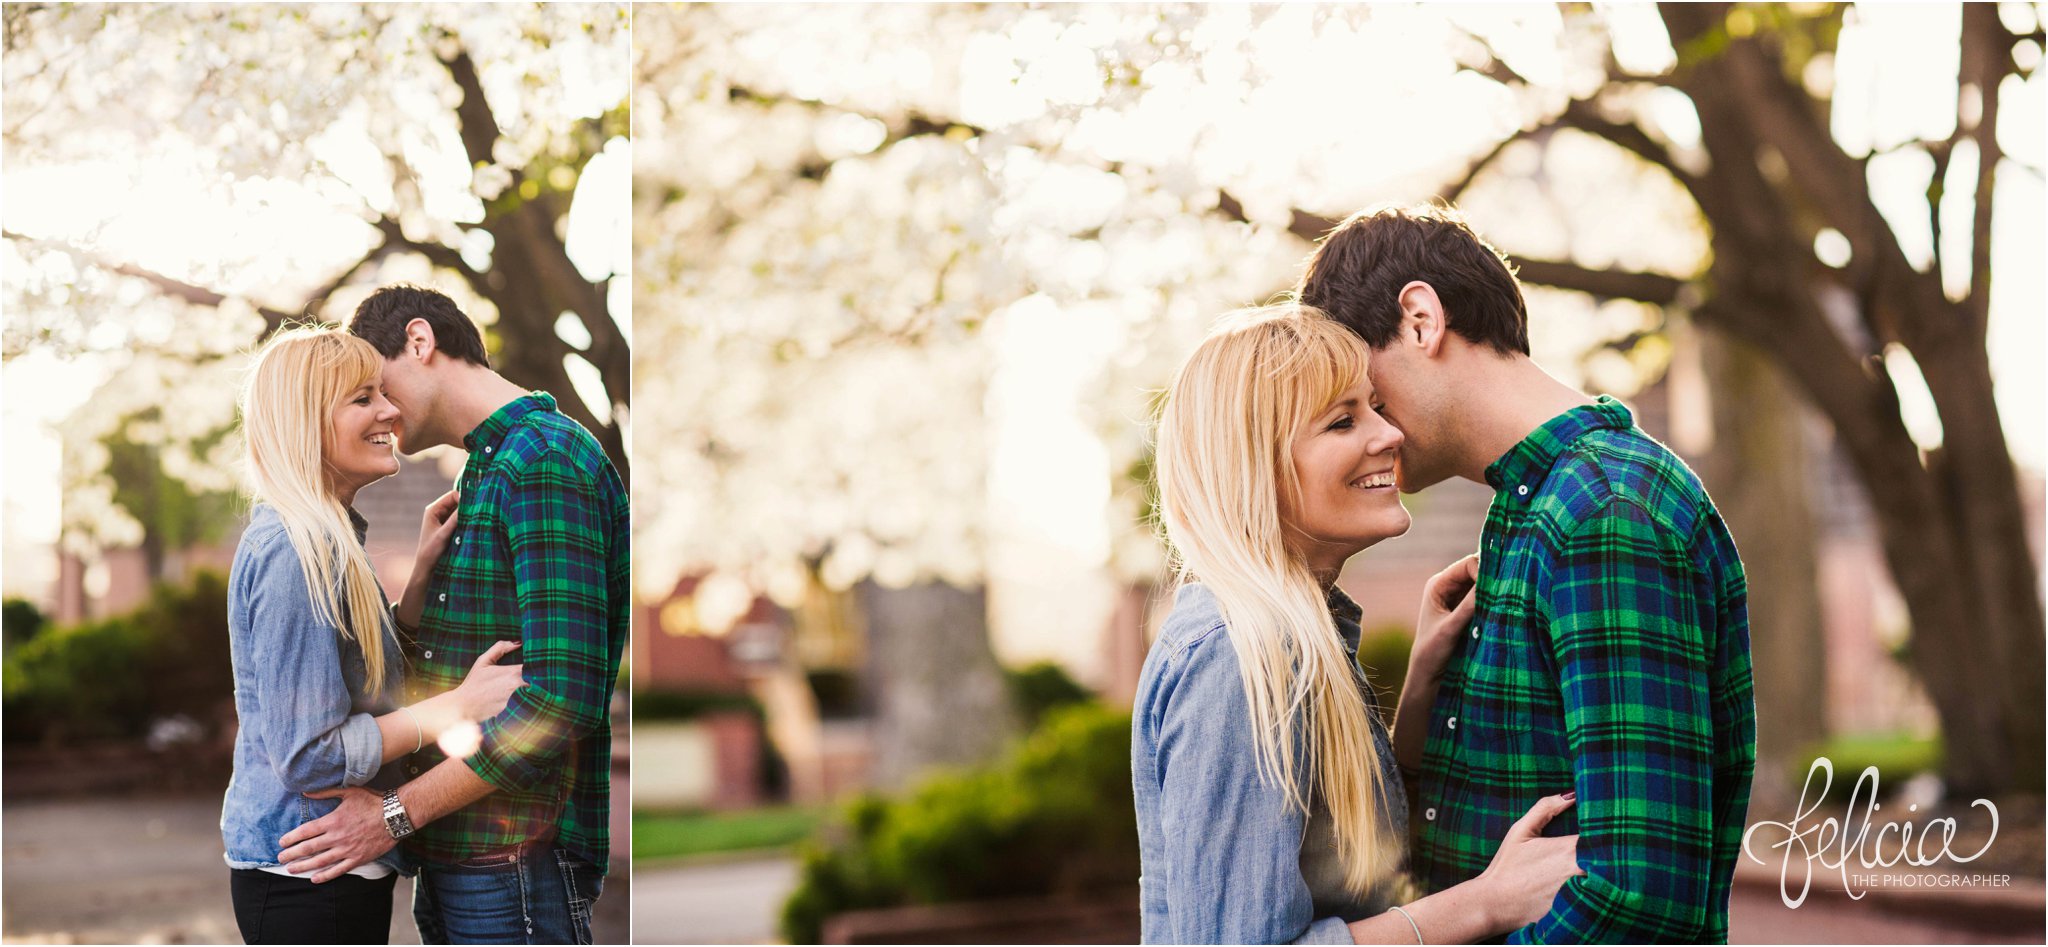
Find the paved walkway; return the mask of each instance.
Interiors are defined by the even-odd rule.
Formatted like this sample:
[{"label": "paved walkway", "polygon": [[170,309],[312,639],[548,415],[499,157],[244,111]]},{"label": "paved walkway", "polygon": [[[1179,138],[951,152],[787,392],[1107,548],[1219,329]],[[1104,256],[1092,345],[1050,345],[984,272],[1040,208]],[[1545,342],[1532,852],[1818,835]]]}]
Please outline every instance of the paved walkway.
[{"label": "paved walkway", "polygon": [[637,909],[633,927],[636,940],[648,943],[720,943],[743,944],[778,943],[781,906],[798,882],[798,866],[794,859],[784,855],[695,862],[675,867],[639,866],[635,878]]},{"label": "paved walkway", "polygon": [[[227,870],[220,860],[217,797],[161,799],[124,798],[21,802],[4,806],[4,904],[4,938],[10,942],[75,943],[238,943],[227,893]],[[797,864],[786,855],[768,855],[640,869],[630,880],[616,869],[599,904],[598,942],[624,943],[629,908],[638,911],[633,928],[640,941],[656,943],[771,943],[777,940],[780,908],[797,881]],[[2039,935],[2003,937],[1954,928],[1935,919],[1887,911],[1881,892],[1859,903],[1817,898],[1795,910],[1785,908],[1773,890],[1739,886],[1731,910],[1732,943],[2041,943]],[[408,888],[400,885],[390,943],[418,944],[410,918]]]},{"label": "paved walkway", "polygon": [[1893,913],[1877,902],[1809,901],[1797,909],[1787,909],[1775,892],[1737,888],[1730,902],[1730,944],[2040,944],[2039,936],[1989,934]]},{"label": "paved walkway", "polygon": [[[779,855],[696,862],[668,868],[641,867],[635,877],[638,906],[634,929],[638,940],[654,943],[778,943],[778,922],[782,903],[798,881],[795,860]],[[1899,913],[1881,891],[1859,903],[1817,896],[1796,910],[1786,908],[1775,891],[1752,885],[1737,887],[1731,906],[1731,944],[2041,943],[2039,936],[1990,934],[1952,925],[1921,914]]]},{"label": "paved walkway", "polygon": [[[0,936],[13,943],[240,943],[228,894],[228,870],[222,861],[218,796],[166,798],[104,798],[10,802],[0,809],[5,824],[0,851],[0,871],[5,878]],[[598,904],[593,934],[599,943],[626,943],[631,886],[623,871],[614,871]],[[398,885],[390,944],[420,943],[410,915],[410,886]]]}]

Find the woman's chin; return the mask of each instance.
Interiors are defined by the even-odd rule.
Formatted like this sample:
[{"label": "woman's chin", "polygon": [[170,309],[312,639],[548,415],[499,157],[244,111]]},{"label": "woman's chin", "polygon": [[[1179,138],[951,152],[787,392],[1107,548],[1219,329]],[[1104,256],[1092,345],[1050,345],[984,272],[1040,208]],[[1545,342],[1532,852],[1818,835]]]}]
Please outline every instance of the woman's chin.
[{"label": "woman's chin", "polygon": [[371,466],[364,470],[356,477],[358,490],[371,485],[398,473],[400,464],[394,455],[387,463],[381,463]]},{"label": "woman's chin", "polygon": [[1403,509],[1398,516],[1390,516],[1383,522],[1372,524],[1372,528],[1359,537],[1361,543],[1358,552],[1382,542],[1402,536],[1411,528],[1412,520]]},{"label": "woman's chin", "polygon": [[1404,508],[1401,509],[1397,518],[1389,524],[1389,531],[1384,538],[1390,539],[1405,535],[1410,529],[1412,525],[1412,518]]}]

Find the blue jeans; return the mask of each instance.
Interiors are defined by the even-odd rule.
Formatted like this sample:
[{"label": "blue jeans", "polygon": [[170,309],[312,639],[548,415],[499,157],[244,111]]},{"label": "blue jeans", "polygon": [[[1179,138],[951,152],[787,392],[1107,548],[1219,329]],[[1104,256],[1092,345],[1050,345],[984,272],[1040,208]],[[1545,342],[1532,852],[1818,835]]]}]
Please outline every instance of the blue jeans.
[{"label": "blue jeans", "polygon": [[539,843],[510,854],[453,865],[422,863],[415,882],[414,914],[423,944],[591,944],[591,909],[600,892],[603,878],[589,863],[548,843]]}]

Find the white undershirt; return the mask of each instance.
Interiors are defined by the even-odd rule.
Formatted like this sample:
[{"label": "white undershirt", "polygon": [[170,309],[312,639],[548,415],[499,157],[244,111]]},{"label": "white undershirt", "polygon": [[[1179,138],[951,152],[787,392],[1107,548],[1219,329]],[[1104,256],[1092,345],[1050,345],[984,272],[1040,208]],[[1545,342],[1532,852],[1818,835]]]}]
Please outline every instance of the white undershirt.
[{"label": "white undershirt", "polygon": [[[377,880],[391,875],[395,869],[382,862],[372,861],[351,869],[347,874],[362,877],[368,880]],[[259,870],[274,874],[297,878],[305,878],[309,876],[292,874],[286,866],[262,866]]]}]

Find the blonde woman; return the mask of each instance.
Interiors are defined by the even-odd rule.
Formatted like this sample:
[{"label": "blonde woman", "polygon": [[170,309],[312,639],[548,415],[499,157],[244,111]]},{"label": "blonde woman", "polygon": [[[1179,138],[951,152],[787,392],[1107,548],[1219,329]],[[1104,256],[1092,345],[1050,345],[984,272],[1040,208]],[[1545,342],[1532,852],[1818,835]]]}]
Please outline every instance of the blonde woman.
[{"label": "blonde woman", "polygon": [[[256,502],[234,558],[229,585],[229,627],[239,729],[221,823],[237,922],[247,943],[381,943],[388,939],[395,861],[372,862],[322,886],[297,876],[279,861],[279,837],[336,806],[335,801],[306,795],[343,786],[392,787],[398,781],[380,767],[456,727],[497,714],[520,683],[520,666],[494,663],[514,646],[503,642],[480,659],[460,687],[404,708],[398,705],[403,663],[391,612],[363,546],[367,524],[352,506],[358,490],[398,470],[391,437],[397,413],[379,390],[383,361],[369,344],[337,330],[307,327],[279,332],[258,353],[242,399],[241,416],[250,486]],[[427,508],[413,575],[423,577],[438,558],[453,526],[453,493]],[[423,582],[413,582],[395,609],[415,621],[423,604]]]},{"label": "blonde woman", "polygon": [[1181,580],[1173,609],[1145,662],[1134,706],[1132,765],[1142,856],[1142,931],[1146,943],[1462,943],[1497,937],[1543,915],[1564,880],[1575,874],[1574,837],[1540,838],[1542,825],[1571,804],[1569,796],[1548,797],[1521,818],[1479,878],[1427,897],[1412,900],[1403,867],[1407,813],[1396,749],[1409,766],[1420,761],[1421,732],[1450,641],[1472,612],[1473,558],[1456,563],[1428,583],[1395,735],[1372,712],[1369,687],[1356,664],[1360,609],[1334,583],[1346,558],[1409,527],[1392,472],[1402,434],[1376,415],[1363,342],[1315,310],[1289,305],[1233,314],[1197,347],[1169,389],[1157,435],[1158,506]]}]

